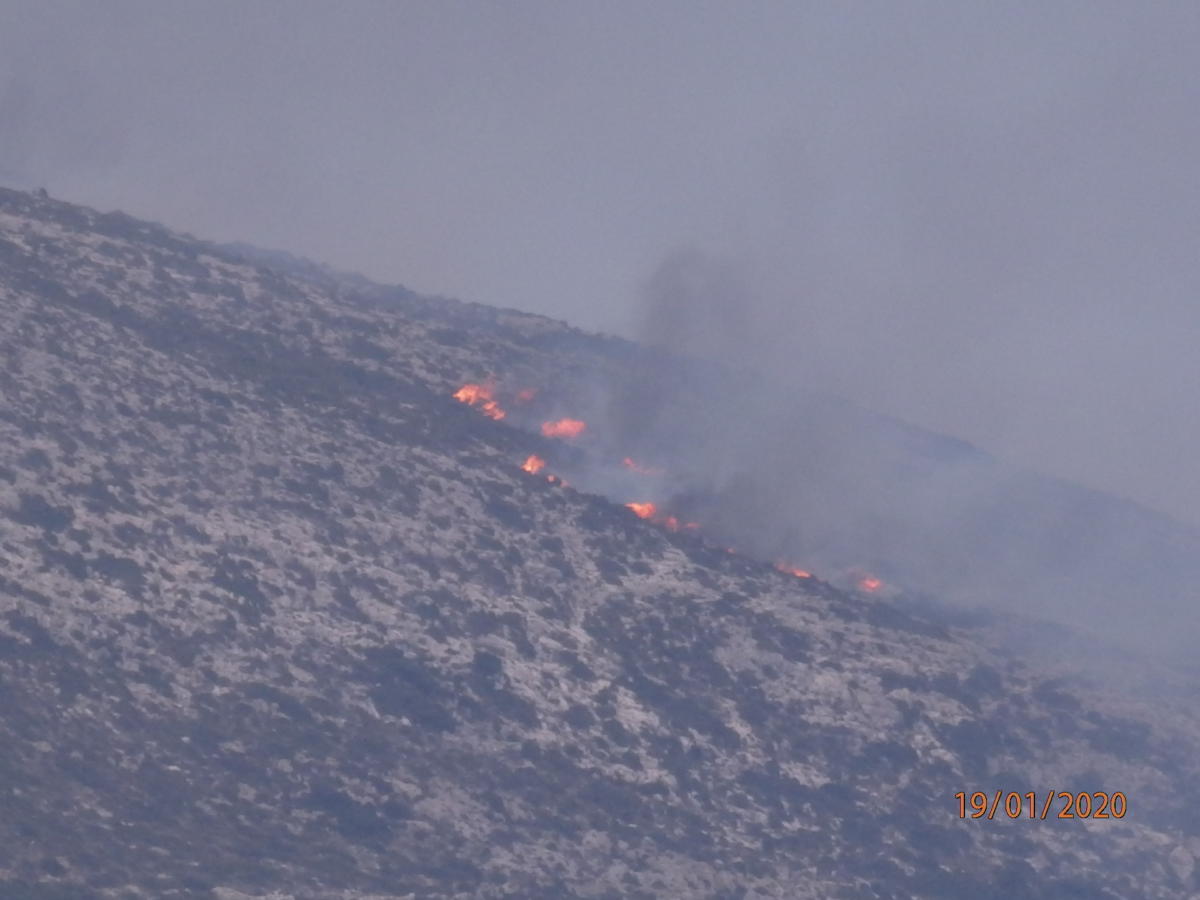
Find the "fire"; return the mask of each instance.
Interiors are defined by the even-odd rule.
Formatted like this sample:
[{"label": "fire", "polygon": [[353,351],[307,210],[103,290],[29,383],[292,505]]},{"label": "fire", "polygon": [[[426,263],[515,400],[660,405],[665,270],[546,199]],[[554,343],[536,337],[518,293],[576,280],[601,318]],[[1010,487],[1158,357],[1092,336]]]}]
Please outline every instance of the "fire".
[{"label": "fire", "polygon": [[475,405],[494,399],[493,387],[488,384],[469,383],[464,385],[453,395],[456,400],[471,405]]},{"label": "fire", "polygon": [[700,529],[699,522],[681,522],[678,517],[672,515],[660,516],[657,505],[652,502],[629,502],[624,505],[634,512],[638,517],[662,526],[673,533],[681,529],[690,530]]},{"label": "fire", "polygon": [[636,462],[629,456],[623,458],[622,462],[623,466],[630,470],[639,474],[648,475],[661,475],[663,471],[662,469],[644,466]]},{"label": "fire", "polygon": [[453,394],[454,399],[473,407],[477,407],[482,414],[497,421],[501,420],[506,417],[506,413],[494,398],[494,386],[489,383],[480,384],[476,383],[469,383],[464,385]]},{"label": "fire", "polygon": [[625,506],[633,511],[639,518],[647,519],[651,519],[657,514],[657,508],[655,504],[651,502],[640,503],[636,502],[625,503]]},{"label": "fire", "polygon": [[776,569],[787,574],[800,578],[809,578],[813,577],[811,573],[805,570],[793,566],[789,563],[784,562],[780,562],[776,564]]},{"label": "fire", "polygon": [[[506,419],[507,413],[497,400],[495,381],[490,376],[484,383],[464,383],[452,396],[460,402],[474,408],[482,414],[496,421]],[[671,533],[700,530],[700,523],[693,521],[683,521],[677,516],[663,513],[656,503],[631,501],[623,504],[639,518],[660,526]],[[578,419],[567,417],[543,422],[539,429],[545,438],[576,439],[587,430],[587,422]],[[519,468],[528,474],[544,477],[549,484],[565,487],[569,484],[558,475],[546,472],[547,461],[538,455],[530,453]],[[858,569],[848,572],[858,590],[873,594],[887,587],[882,579]],[[637,474],[647,476],[662,476],[665,469],[641,463],[629,456],[620,459],[623,467]],[[504,395],[518,406],[532,403],[539,393],[537,388],[527,387]],[[773,564],[778,571],[802,579],[813,579],[812,573],[781,559]],[[731,546],[724,546],[724,551],[730,554],[739,554],[743,551]]]},{"label": "fire", "polygon": [[581,434],[586,428],[586,423],[580,420],[567,418],[545,422],[541,425],[541,432],[544,436],[554,438],[574,438]]},{"label": "fire", "polygon": [[484,415],[497,421],[501,420],[506,417],[506,412],[501,408],[495,400],[485,402],[480,406],[480,410]]}]

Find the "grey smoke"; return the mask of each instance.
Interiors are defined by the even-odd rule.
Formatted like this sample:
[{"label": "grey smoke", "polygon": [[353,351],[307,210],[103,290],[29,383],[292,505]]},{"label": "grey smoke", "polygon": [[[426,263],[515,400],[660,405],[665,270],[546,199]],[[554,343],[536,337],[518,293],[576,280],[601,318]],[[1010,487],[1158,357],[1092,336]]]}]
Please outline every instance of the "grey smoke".
[{"label": "grey smoke", "polygon": [[[1200,524],[1200,415],[1196,415],[1200,277],[1200,88],[1194,48],[1200,44],[1200,7],[1185,3],[799,5],[659,4],[201,2],[0,0],[0,172],[4,179],[105,208],[121,208],[207,237],[276,246],[417,289],[547,313],[591,328],[663,338],[662,322],[640,332],[644,279],[680,247],[700,248],[702,281],[737,303],[680,323],[687,348],[767,371],[792,394],[833,395],[969,441],[1008,461],[1122,495]],[[711,424],[731,460],[738,438]],[[659,277],[688,278],[678,258]]]},{"label": "grey smoke", "polygon": [[1200,578],[1200,532],[1136,504],[1007,464],[968,444],[866,411],[803,378],[807,345],[786,322],[790,309],[753,289],[738,266],[691,249],[668,255],[645,284],[644,340],[677,360],[694,355],[722,361],[725,371],[690,365],[687,377],[670,377],[671,363],[652,362],[630,371],[627,381],[614,391],[618,446],[633,447],[672,466],[669,490],[659,489],[670,511],[703,522],[707,533],[759,558],[786,561],[836,581],[857,572],[879,575],[901,592],[956,606],[976,606],[1074,625],[1082,632],[1137,648],[1190,654],[1200,628],[1194,597]]}]

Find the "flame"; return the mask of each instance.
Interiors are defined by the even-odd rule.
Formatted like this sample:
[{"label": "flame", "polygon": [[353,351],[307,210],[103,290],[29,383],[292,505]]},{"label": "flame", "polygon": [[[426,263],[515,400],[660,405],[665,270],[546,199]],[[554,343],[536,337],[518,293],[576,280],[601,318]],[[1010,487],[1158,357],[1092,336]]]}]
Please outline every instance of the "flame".
[{"label": "flame", "polygon": [[[465,383],[452,396],[460,402],[477,409],[482,414],[496,421],[504,419],[507,414],[496,399],[494,381],[490,379],[483,383]],[[655,502],[634,502],[623,504],[640,518],[661,526],[671,532],[699,530],[700,524],[694,521],[682,522],[676,515],[661,515]],[[540,428],[541,434],[548,438],[571,439],[578,437],[587,429],[587,423],[574,417],[542,422]],[[625,455],[620,462],[624,467],[640,475],[659,476],[665,474],[662,468],[644,465]],[[855,581],[858,590],[874,594],[886,586],[883,580],[869,574],[861,574]],[[521,465],[523,471],[532,475],[542,474],[547,464],[546,460],[535,454],[529,454]],[[774,566],[778,571],[798,578],[807,579],[815,577],[809,572],[784,561],[777,561]],[[514,404],[522,405],[530,403],[539,395],[537,388],[522,388],[512,396]],[[566,487],[568,483],[558,475],[548,473],[543,475],[550,484]],[[728,554],[740,554],[740,550],[728,546],[723,548]]]},{"label": "flame", "polygon": [[794,576],[800,578],[809,578],[813,577],[811,573],[807,571],[791,565],[790,563],[782,562],[777,562],[775,568],[780,571]]},{"label": "flame", "polygon": [[581,434],[586,428],[586,423],[580,420],[567,418],[545,422],[541,425],[541,432],[544,436],[554,438],[574,438]]},{"label": "flame", "polygon": [[637,463],[631,457],[625,456],[622,461],[623,466],[638,474],[649,475],[659,475],[663,474],[663,470],[658,468],[644,466]]},{"label": "flame", "polygon": [[700,527],[698,522],[682,522],[674,515],[660,516],[657,505],[652,502],[629,502],[624,505],[634,512],[638,517],[662,526],[669,531],[676,532],[681,529],[694,530]]},{"label": "flame", "polygon": [[474,405],[482,400],[492,399],[492,391],[491,386],[472,383],[464,384],[458,391],[453,394],[453,398],[469,405]]},{"label": "flame", "polygon": [[[545,459],[535,454],[530,454],[522,464],[520,468],[527,473],[535,475],[541,473],[547,464]],[[554,474],[546,474],[545,477],[548,483],[565,487],[569,486],[567,481]]]},{"label": "flame", "polygon": [[489,383],[482,384],[474,383],[469,383],[464,385],[453,394],[454,399],[473,407],[477,407],[482,414],[497,421],[505,419],[506,413],[494,398],[494,386]]},{"label": "flame", "polygon": [[625,503],[625,506],[634,512],[640,518],[647,519],[651,519],[657,514],[657,508],[655,504],[651,502],[640,503],[636,502]]}]

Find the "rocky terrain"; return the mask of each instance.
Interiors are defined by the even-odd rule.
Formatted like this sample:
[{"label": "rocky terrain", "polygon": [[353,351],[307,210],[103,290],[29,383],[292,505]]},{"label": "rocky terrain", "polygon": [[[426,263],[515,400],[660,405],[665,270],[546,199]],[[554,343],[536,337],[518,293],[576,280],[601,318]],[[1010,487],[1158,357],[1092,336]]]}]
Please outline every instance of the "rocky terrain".
[{"label": "rocky terrain", "polygon": [[[544,413],[556,414],[575,385],[627,368],[640,349],[529,315],[416,295],[241,248],[212,245],[136,220],[18,192],[0,191],[0,851],[0,896],[16,898],[625,898],[1182,897],[1200,894],[1200,722],[1189,704],[1193,683],[1150,703],[1054,678],[982,634],[980,622],[838,589],[819,578],[797,578],[684,529],[672,532],[605,498],[520,469],[530,453],[568,474],[580,447],[541,436],[517,411],[497,422],[451,396],[463,383],[502,373],[507,384],[539,386]],[[1130,812],[1111,820],[960,820],[955,792],[1124,791]]]}]

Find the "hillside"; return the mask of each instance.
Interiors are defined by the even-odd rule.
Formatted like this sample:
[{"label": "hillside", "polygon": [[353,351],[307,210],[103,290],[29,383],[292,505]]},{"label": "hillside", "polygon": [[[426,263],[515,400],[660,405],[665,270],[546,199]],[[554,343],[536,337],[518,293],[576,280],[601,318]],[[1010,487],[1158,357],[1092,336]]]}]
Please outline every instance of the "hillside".
[{"label": "hillside", "polygon": [[[586,388],[641,366],[644,350],[531,315],[438,299],[199,241],[135,219],[0,190],[0,740],[0,893],[7,897],[567,898],[1178,897],[1200,891],[1193,858],[1200,854],[1200,722],[1187,704],[1129,702],[1051,679],[956,624],[814,578],[797,578],[690,529],[669,530],[600,495],[572,487],[605,480],[586,462],[589,444],[542,437],[535,421],[572,414]],[[959,820],[955,792],[1124,791],[1130,812],[1121,820]],[[495,376],[540,393],[498,422],[451,396],[464,384]],[[540,454],[570,485],[520,469],[528,454]]]}]

